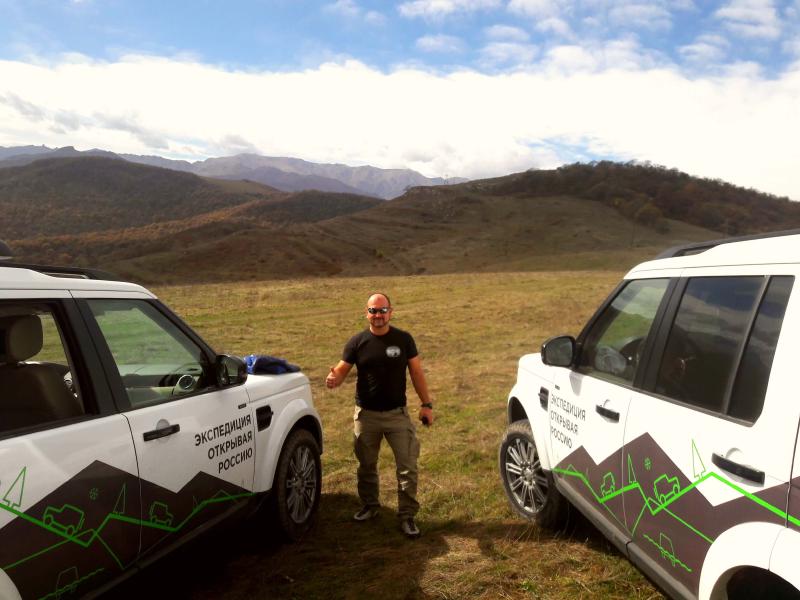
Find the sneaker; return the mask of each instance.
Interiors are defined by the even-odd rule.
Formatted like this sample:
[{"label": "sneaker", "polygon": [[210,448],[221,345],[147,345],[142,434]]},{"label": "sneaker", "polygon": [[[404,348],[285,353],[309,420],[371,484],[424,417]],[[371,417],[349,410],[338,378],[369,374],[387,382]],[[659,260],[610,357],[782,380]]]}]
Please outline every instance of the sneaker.
[{"label": "sneaker", "polygon": [[401,520],[400,525],[401,530],[403,534],[410,538],[414,539],[419,537],[421,533],[419,529],[414,522],[413,518],[409,517]]},{"label": "sneaker", "polygon": [[377,508],[368,506],[363,506],[353,517],[353,519],[360,522],[369,520],[374,518],[378,516],[379,512]]}]

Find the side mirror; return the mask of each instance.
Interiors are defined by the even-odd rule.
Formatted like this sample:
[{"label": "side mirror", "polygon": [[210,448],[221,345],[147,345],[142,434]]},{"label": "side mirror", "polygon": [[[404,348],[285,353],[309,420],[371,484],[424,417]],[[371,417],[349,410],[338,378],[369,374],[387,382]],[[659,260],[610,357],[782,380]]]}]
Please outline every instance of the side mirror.
[{"label": "side mirror", "polygon": [[215,369],[217,384],[220,387],[229,387],[241,384],[245,382],[247,378],[247,368],[245,362],[241,359],[235,356],[225,354],[216,356],[215,365]]},{"label": "side mirror", "polygon": [[568,367],[573,364],[575,358],[576,342],[574,338],[570,336],[559,336],[548,339],[542,346],[541,351],[542,362],[547,365],[553,366]]}]

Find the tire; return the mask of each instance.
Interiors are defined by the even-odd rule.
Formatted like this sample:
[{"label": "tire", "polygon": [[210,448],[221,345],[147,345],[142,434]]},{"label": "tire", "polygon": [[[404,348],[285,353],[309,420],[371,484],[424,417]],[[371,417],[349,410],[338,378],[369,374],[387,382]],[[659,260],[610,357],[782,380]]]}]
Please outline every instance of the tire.
[{"label": "tire", "polygon": [[291,541],[299,541],[313,526],[316,521],[321,492],[321,463],[319,446],[311,433],[303,429],[297,429],[291,433],[285,442],[276,469],[271,500],[271,514],[283,537]]},{"label": "tire", "polygon": [[542,469],[538,452],[530,424],[528,420],[521,420],[512,423],[508,426],[499,450],[499,462],[500,474],[506,495],[513,510],[527,520],[547,529],[560,529],[567,525],[569,513],[569,506],[567,501],[556,488],[552,474]]}]

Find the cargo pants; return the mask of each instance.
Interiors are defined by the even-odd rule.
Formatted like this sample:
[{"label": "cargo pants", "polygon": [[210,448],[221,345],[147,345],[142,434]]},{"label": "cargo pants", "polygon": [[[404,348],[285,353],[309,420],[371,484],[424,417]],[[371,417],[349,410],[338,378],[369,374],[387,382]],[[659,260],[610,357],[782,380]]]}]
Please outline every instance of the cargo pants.
[{"label": "cargo pants", "polygon": [[380,505],[379,496],[379,477],[377,465],[381,441],[385,437],[394,453],[398,486],[398,517],[401,519],[414,516],[419,511],[419,505],[416,499],[417,487],[417,462],[420,447],[417,439],[415,425],[410,419],[407,407],[402,407],[387,411],[372,411],[356,406],[354,417],[354,452],[360,464],[357,471],[358,493],[363,505],[376,508]]}]

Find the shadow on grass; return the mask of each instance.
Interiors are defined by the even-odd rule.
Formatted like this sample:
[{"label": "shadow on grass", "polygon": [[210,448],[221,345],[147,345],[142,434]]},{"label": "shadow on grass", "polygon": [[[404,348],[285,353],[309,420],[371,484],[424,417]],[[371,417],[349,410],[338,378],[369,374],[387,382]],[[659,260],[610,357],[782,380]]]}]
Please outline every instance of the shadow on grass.
[{"label": "shadow on grass", "polygon": [[[219,528],[210,534],[201,537],[154,564],[110,592],[106,597],[126,600],[167,597],[172,599],[331,598],[427,599],[452,597],[459,585],[434,585],[432,590],[423,590],[422,581],[428,569],[448,569],[446,573],[434,572],[432,579],[440,581],[474,577],[474,567],[458,558],[465,550],[452,544],[476,545],[485,563],[494,564],[508,558],[507,549],[517,543],[555,545],[562,541],[586,543],[595,551],[616,553],[592,526],[579,516],[565,532],[549,533],[519,521],[460,522],[456,520],[417,519],[423,536],[416,540],[407,540],[400,531],[394,510],[383,508],[379,517],[364,523],[355,523],[351,517],[360,505],[356,496],[345,494],[323,494],[317,525],[307,538],[294,545],[276,539],[275,530],[257,517]],[[502,573],[493,576],[491,567],[485,577],[497,577],[497,585],[502,586]],[[521,563],[528,562],[523,551]]]}]

